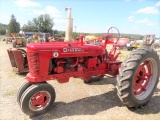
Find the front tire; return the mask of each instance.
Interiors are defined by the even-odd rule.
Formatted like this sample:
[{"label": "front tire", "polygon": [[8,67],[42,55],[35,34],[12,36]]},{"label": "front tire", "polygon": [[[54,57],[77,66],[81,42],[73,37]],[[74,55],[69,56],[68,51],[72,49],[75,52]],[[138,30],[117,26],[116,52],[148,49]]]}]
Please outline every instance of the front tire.
[{"label": "front tire", "polygon": [[30,87],[32,84],[27,81],[19,88],[19,89],[17,93],[17,101],[19,105],[20,103],[20,99],[22,95],[28,87]]},{"label": "front tire", "polygon": [[28,88],[23,94],[21,98],[20,103],[21,108],[24,113],[30,116],[36,116],[42,114],[46,112],[50,109],[52,104],[54,103],[55,99],[55,92],[54,88],[50,85],[46,83],[37,83],[39,84],[34,84],[29,87]]},{"label": "front tire", "polygon": [[141,48],[140,48],[132,52],[122,64],[120,70],[119,69],[119,74],[117,77],[117,84],[116,89],[117,87],[117,93],[121,101],[128,107],[141,107],[141,106],[146,104],[152,96],[155,88],[156,88],[157,85],[159,80],[159,57],[156,52],[152,49],[145,47]]}]

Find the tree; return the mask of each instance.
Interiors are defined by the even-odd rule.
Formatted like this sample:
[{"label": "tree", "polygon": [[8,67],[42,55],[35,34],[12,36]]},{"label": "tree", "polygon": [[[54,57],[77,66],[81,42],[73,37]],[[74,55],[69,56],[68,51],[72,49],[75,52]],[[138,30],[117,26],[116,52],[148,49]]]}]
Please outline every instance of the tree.
[{"label": "tree", "polygon": [[7,27],[8,31],[9,34],[14,33],[19,33],[20,29],[20,23],[16,21],[16,19],[14,15],[11,15],[11,19],[10,22]]},{"label": "tree", "polygon": [[23,26],[23,31],[30,32],[48,32],[52,33],[53,32],[52,28],[54,24],[53,21],[53,19],[47,14],[43,14],[45,15],[41,15],[37,18],[33,18],[33,20],[32,21],[28,21],[28,24]]},{"label": "tree", "polygon": [[4,27],[0,27],[0,35],[5,35],[6,33],[6,29]]},{"label": "tree", "polygon": [[73,32],[73,38],[78,38],[80,35],[81,34],[77,32]]},{"label": "tree", "polygon": [[28,21],[27,25],[25,25],[27,24],[23,25],[23,29],[22,27],[23,31],[28,32],[38,32],[38,28],[32,21]]},{"label": "tree", "polygon": [[137,38],[140,40],[142,40],[144,36],[141,36]]}]

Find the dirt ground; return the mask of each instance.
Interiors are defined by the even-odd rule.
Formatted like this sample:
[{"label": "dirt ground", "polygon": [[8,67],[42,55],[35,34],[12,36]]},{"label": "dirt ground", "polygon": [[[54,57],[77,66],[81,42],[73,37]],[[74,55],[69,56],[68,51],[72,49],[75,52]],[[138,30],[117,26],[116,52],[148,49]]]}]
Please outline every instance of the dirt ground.
[{"label": "dirt ground", "polygon": [[[56,81],[50,81],[49,83],[55,88],[56,94],[56,100],[52,107],[50,111],[45,114],[35,117],[31,118],[24,114],[21,110],[16,100],[17,95],[17,91],[21,85],[25,82],[25,75],[17,75],[12,69],[7,52],[7,49],[12,47],[12,44],[7,44],[3,41],[0,41],[0,120],[51,120],[55,119],[66,120],[145,120],[160,120],[160,82],[154,94],[148,105],[140,109],[134,110],[130,110],[122,104],[117,95],[115,87],[116,81],[114,78],[106,78],[100,81],[89,84],[85,84],[81,79],[73,79],[72,77],[68,83],[61,84]],[[126,51],[121,53],[129,53]],[[123,58],[125,55],[120,56]]]}]

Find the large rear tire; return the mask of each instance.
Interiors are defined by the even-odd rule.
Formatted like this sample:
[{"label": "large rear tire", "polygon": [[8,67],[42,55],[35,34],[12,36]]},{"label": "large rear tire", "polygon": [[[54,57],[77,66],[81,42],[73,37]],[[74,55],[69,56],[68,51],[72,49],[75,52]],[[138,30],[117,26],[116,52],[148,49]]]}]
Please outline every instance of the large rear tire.
[{"label": "large rear tire", "polygon": [[50,85],[46,83],[36,83],[38,84],[34,84],[27,88],[24,93],[23,93],[21,98],[20,100],[20,104],[22,111],[26,114],[30,116],[34,116],[42,114],[46,112],[51,108],[53,103],[54,103],[55,99],[55,92],[54,88]]},{"label": "large rear tire", "polygon": [[159,57],[156,52],[152,49],[145,47],[141,48],[139,48],[131,53],[124,62],[123,62],[119,71],[119,75],[117,77],[117,84],[116,89],[117,87],[117,93],[121,101],[128,107],[140,107],[146,104],[152,96],[155,89],[159,80]]}]

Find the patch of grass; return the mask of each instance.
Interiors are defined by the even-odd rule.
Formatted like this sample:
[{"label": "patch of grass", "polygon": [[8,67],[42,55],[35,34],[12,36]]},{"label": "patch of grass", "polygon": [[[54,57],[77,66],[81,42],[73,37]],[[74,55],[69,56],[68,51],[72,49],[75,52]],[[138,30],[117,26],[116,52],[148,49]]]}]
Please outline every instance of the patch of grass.
[{"label": "patch of grass", "polygon": [[18,92],[14,89],[15,90],[7,91],[7,92],[3,94],[3,97],[11,96],[17,93]]},{"label": "patch of grass", "polygon": [[22,120],[28,120],[28,118],[26,117]]},{"label": "patch of grass", "polygon": [[126,51],[122,50],[120,51],[121,53],[118,58],[118,59],[124,61],[122,60],[126,59],[126,57],[132,52],[130,51]]}]

